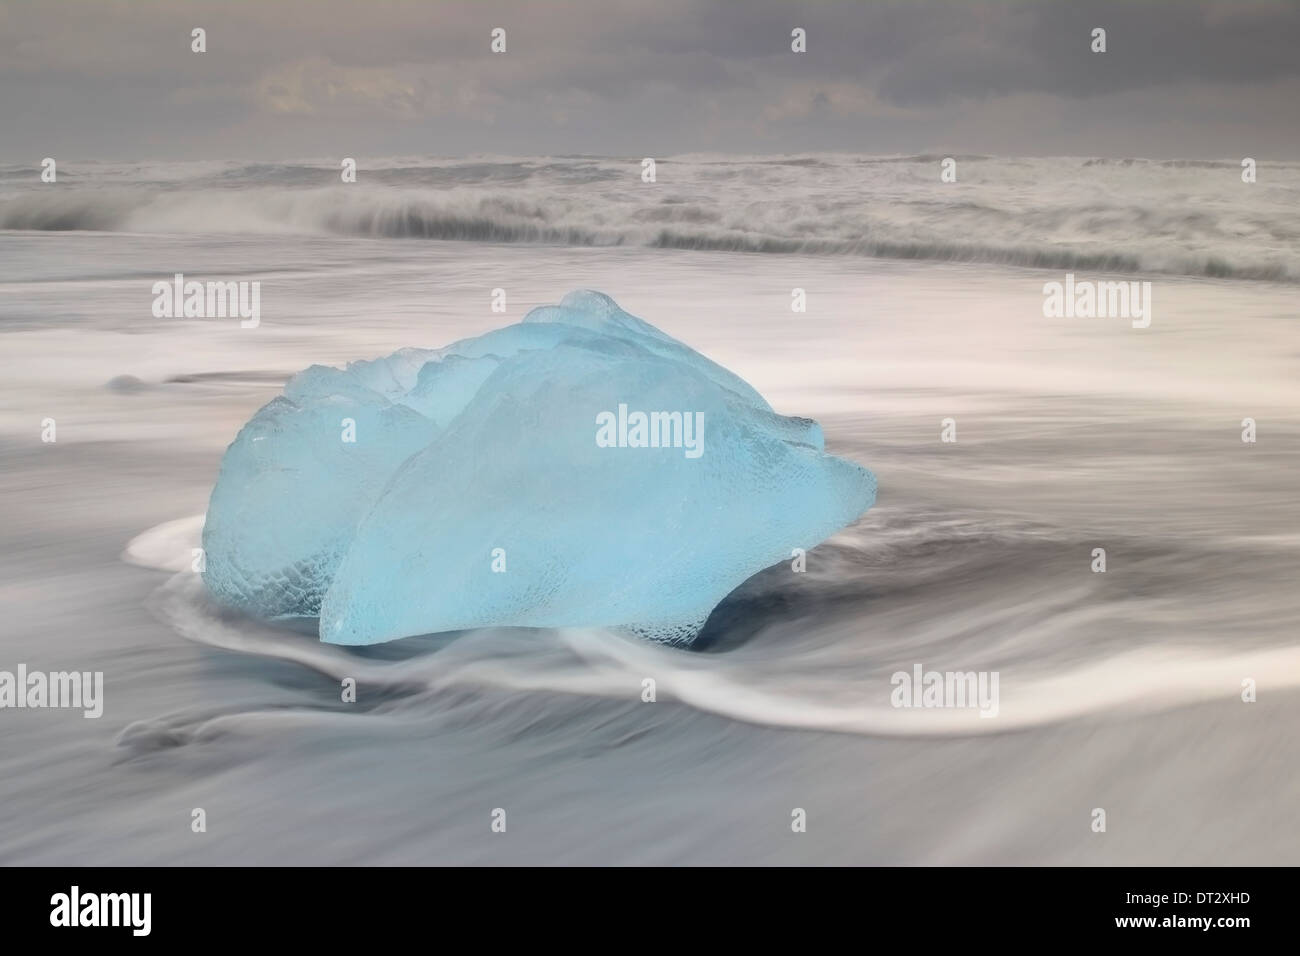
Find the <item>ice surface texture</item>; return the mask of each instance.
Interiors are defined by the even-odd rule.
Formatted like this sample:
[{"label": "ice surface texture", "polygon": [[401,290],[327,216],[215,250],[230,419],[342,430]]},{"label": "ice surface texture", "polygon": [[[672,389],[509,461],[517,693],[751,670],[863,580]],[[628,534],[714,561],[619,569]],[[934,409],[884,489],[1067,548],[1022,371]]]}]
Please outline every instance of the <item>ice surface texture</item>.
[{"label": "ice surface texture", "polygon": [[874,502],[875,479],[867,469],[824,453],[820,425],[808,419],[782,417],[745,381],[594,292],[580,291],[529,313],[522,322],[435,351],[410,349],[341,370],[314,366],[299,374],[241,430],[223,460],[203,532],[207,588],[219,602],[265,619],[318,618],[320,639],[337,644],[371,644],[418,634],[487,626],[597,626],[626,628],[656,640],[691,641],[718,602],[749,576],[820,542],[861,515]]}]

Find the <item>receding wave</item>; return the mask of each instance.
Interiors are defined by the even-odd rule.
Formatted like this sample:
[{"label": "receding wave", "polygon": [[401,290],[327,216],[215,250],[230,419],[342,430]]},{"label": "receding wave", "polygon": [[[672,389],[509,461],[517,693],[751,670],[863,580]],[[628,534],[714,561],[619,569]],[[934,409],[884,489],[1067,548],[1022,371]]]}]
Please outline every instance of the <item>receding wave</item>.
[{"label": "receding wave", "polygon": [[366,714],[384,720],[421,721],[455,688],[474,686],[638,700],[645,676],[654,676],[660,698],[743,722],[783,728],[878,736],[962,736],[1008,732],[1095,715],[1160,711],[1207,701],[1236,701],[1242,674],[1259,674],[1271,690],[1300,686],[1300,648],[1280,647],[1221,652],[1200,646],[1159,645],[1083,660],[1037,661],[1003,669],[997,713],[987,720],[976,708],[896,708],[889,704],[890,674],[849,666],[822,647],[810,656],[792,648],[786,661],[727,653],[697,654],[605,631],[586,629],[535,630],[498,628],[466,632],[394,660],[377,659],[249,620],[230,617],[209,602],[198,575],[185,568],[202,526],[202,515],[165,523],[143,533],[130,543],[122,557],[133,563],[177,572],[149,600],[154,613],[187,639],[233,652],[293,662],[336,679],[350,677],[391,694],[384,706]]}]

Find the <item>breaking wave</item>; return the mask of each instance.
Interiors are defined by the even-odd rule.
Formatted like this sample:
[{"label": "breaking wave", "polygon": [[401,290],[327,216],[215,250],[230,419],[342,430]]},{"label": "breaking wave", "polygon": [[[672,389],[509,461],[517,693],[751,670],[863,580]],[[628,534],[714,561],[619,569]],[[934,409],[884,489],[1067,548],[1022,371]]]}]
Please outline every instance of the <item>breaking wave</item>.
[{"label": "breaking wave", "polygon": [[1300,165],[1276,164],[1262,171],[1260,182],[1245,190],[1231,163],[1186,160],[1008,159],[958,155],[959,182],[939,183],[937,154],[899,157],[686,157],[661,161],[655,184],[641,183],[638,164],[590,157],[464,161],[390,160],[369,163],[357,184],[340,184],[337,168],[308,163],[104,164],[69,172],[67,186],[32,188],[28,170],[0,166],[0,228],[8,230],[223,234],[258,233],[572,246],[621,246],[785,255],[854,256],[1120,273],[1151,273],[1284,282],[1300,281],[1300,229],[1289,212],[1300,200]]}]

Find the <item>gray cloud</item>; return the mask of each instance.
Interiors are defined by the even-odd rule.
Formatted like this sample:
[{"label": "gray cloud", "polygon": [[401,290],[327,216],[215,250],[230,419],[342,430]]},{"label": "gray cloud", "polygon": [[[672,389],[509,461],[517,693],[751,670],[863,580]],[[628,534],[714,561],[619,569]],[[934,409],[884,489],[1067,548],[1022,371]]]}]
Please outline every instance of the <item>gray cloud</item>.
[{"label": "gray cloud", "polygon": [[[689,151],[794,152],[830,149],[899,153],[944,147],[971,151],[1215,156],[1293,154],[1300,145],[1300,0],[1040,2],[917,0],[830,3],[765,0],[589,0],[442,2],[339,0],[265,0],[256,4],[151,0],[31,3],[2,0],[0,10],[0,150],[7,161],[28,161],[58,152],[80,158],[163,158],[500,152],[664,155]],[[487,35],[497,25],[508,30],[508,53],[491,55]],[[191,54],[188,34],[195,25],[207,29],[209,53]],[[1089,52],[1089,33],[1097,25],[1108,30],[1108,53]],[[790,53],[790,29],[808,30],[809,53]]]}]

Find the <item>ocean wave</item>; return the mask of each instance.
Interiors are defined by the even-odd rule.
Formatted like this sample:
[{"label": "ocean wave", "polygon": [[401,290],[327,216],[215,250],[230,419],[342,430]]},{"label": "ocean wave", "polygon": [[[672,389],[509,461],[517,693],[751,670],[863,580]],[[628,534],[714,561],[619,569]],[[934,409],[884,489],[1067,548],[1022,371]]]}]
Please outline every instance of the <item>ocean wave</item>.
[{"label": "ocean wave", "polygon": [[[1300,648],[1280,647],[1219,651],[1204,646],[1161,644],[1086,658],[1027,659],[1002,665],[998,714],[987,720],[974,708],[897,708],[889,705],[890,678],[899,661],[940,655],[937,645],[893,650],[873,661],[855,658],[864,617],[837,618],[821,624],[817,641],[772,620],[751,619],[750,629],[785,628],[780,639],[755,652],[695,653],[597,629],[486,629],[442,636],[432,646],[416,638],[408,655],[386,660],[230,615],[208,600],[199,576],[184,569],[203,523],[202,515],[162,524],[133,539],[122,557],[135,564],[176,571],[150,598],[151,610],[185,639],[234,652],[292,662],[338,680],[350,677],[386,695],[384,705],[364,711],[367,717],[416,723],[429,719],[457,689],[481,687],[520,692],[543,692],[638,701],[645,677],[654,677],[657,697],[738,721],[781,728],[896,737],[963,736],[1010,732],[1087,717],[1162,711],[1203,702],[1237,703],[1242,675],[1260,675],[1261,690],[1300,687]],[[150,739],[175,736],[170,725],[144,733]]]},{"label": "ocean wave", "polygon": [[[820,235],[799,227],[780,232],[779,210],[752,210],[753,224],[698,202],[680,201],[614,208],[596,216],[580,202],[536,196],[434,194],[375,189],[261,190],[250,192],[189,191],[69,190],[57,195],[24,195],[0,203],[0,230],[178,233],[281,233],[385,239],[421,239],[463,242],[601,247],[634,246],[665,249],[783,255],[865,257],[955,263],[984,263],[1023,268],[1136,274],[1150,273],[1282,282],[1300,281],[1294,259],[1242,260],[1239,256],[1188,252],[1166,243],[1151,249],[1098,247],[1098,243],[1029,242],[1021,235],[998,238],[996,230],[954,229],[946,236],[935,229],[921,229],[912,219],[830,222]],[[928,208],[926,202],[900,203],[897,208],[934,220],[948,215],[997,225],[1011,214],[965,200],[949,207]],[[1132,212],[1097,206],[1062,209],[1061,219],[1128,217]],[[1201,213],[1162,225],[1167,230],[1214,228]]]},{"label": "ocean wave", "polygon": [[956,153],[956,182],[940,181],[940,153],[869,157],[835,154],[733,157],[702,155],[660,158],[654,182],[642,182],[641,159],[479,156],[453,160],[409,157],[364,160],[358,167],[358,183],[343,184],[334,161],[69,164],[60,170],[60,184],[33,185],[28,167],[0,167],[0,230],[87,231],[165,234],[269,234],[587,247],[632,247],[780,255],[864,257],[1110,273],[1157,274],[1284,282],[1300,281],[1300,232],[1290,211],[1300,199],[1300,165],[1261,163],[1258,183],[1244,184],[1236,161],[1073,158],[1002,158]]},{"label": "ocean wave", "polygon": [[985,720],[975,708],[896,708],[889,705],[889,673],[847,675],[838,666],[811,673],[792,660],[790,672],[777,681],[770,672],[735,664],[725,655],[699,655],[610,632],[568,629],[531,633],[487,629],[462,635],[439,651],[396,662],[367,661],[346,650],[248,622],[227,620],[205,597],[198,575],[181,571],[159,589],[151,608],[184,638],[234,652],[293,662],[338,680],[350,677],[367,687],[397,694],[378,715],[418,722],[452,688],[475,687],[637,700],[645,677],[655,678],[657,697],[742,722],[779,728],[894,737],[963,736],[1011,732],[1089,716],[1157,712],[1202,702],[1236,703],[1242,674],[1268,675],[1262,682],[1271,690],[1300,686],[1300,648],[1273,648],[1242,652],[1214,652],[1201,647],[1156,646],[1090,662],[1056,667],[1003,668],[997,715]]}]

